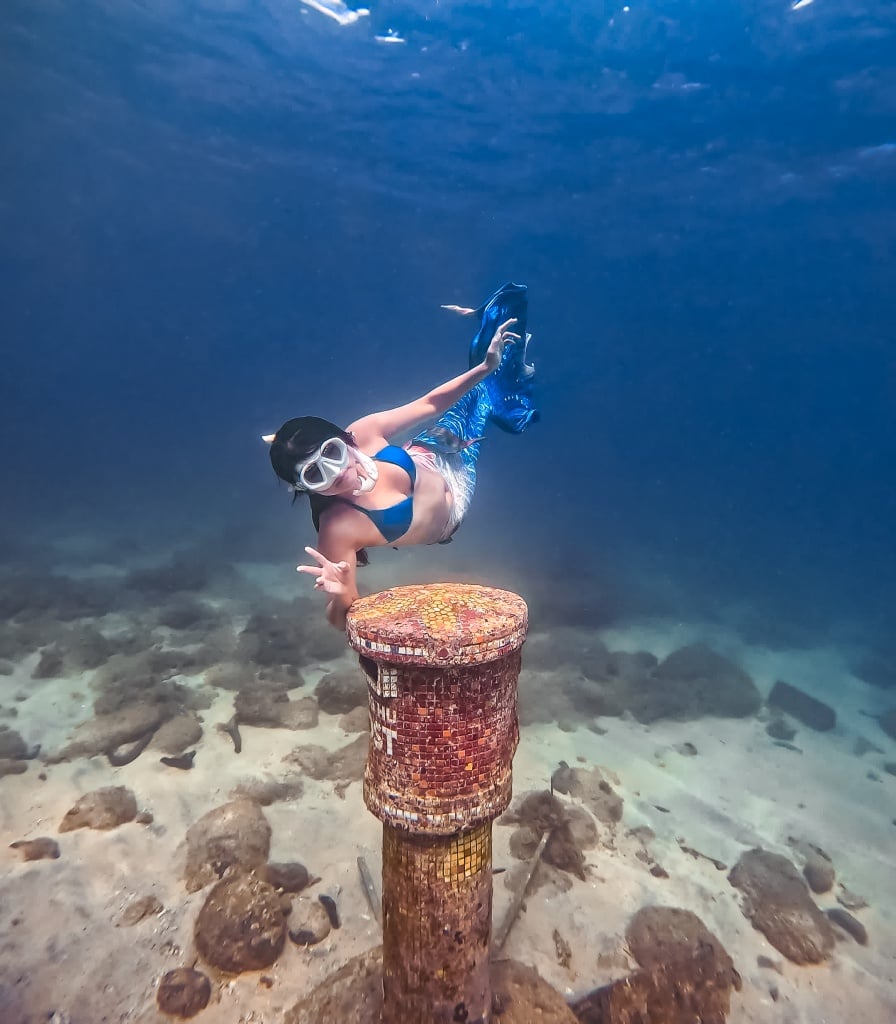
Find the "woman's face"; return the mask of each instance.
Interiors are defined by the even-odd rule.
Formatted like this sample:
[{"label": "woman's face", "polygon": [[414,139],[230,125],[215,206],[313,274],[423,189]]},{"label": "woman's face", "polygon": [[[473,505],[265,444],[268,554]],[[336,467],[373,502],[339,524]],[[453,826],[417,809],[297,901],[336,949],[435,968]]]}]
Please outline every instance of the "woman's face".
[{"label": "woman's face", "polygon": [[344,496],[353,494],[362,486],[360,461],[355,457],[353,450],[349,448],[349,463],[338,475],[329,487],[319,493],[329,496]]}]

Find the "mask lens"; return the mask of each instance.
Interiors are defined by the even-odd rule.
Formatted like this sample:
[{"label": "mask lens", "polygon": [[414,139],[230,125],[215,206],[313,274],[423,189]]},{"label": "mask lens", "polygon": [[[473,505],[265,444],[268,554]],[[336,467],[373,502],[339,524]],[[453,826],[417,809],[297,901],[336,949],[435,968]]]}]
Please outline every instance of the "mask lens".
[{"label": "mask lens", "polygon": [[321,449],[320,454],[322,458],[332,461],[341,461],[345,455],[346,447],[343,442],[337,439],[332,439],[324,444]]},{"label": "mask lens", "polygon": [[320,467],[316,460],[306,465],[301,472],[301,479],[306,485],[311,486],[321,483],[324,478]]}]

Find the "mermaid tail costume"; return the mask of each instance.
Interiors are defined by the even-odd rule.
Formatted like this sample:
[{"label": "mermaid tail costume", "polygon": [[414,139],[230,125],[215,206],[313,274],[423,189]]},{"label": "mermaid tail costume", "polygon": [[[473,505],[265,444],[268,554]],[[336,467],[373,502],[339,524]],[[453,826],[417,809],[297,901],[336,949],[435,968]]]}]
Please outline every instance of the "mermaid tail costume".
[{"label": "mermaid tail costume", "polygon": [[[426,448],[433,453],[435,467],[445,479],[454,496],[454,510],[444,541],[457,529],[466,514],[475,488],[476,468],[486,427],[489,421],[508,433],[521,433],[540,417],[531,400],[535,368],[525,362],[529,335],[527,331],[527,286],[507,282],[474,312],[481,322],[471,344],[469,362],[471,368],[481,363],[498,326],[511,318],[517,319],[511,330],[521,336],[521,341],[506,345],[500,366],[452,406],[432,425],[415,436],[410,444]],[[458,439],[448,447],[445,441],[446,436]]]}]

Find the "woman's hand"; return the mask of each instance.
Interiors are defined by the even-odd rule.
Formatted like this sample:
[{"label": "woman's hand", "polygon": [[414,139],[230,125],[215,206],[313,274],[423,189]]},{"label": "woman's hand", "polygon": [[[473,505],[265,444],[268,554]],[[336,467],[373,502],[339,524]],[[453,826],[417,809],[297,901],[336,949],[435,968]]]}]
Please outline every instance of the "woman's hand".
[{"label": "woman's hand", "polygon": [[518,322],[516,318],[510,318],[498,327],[494,336],[485,354],[483,363],[488,372],[492,372],[500,366],[506,344],[512,344],[521,340],[521,336],[511,331],[510,327]]},{"label": "woman's hand", "polygon": [[345,599],[352,588],[351,583],[350,567],[348,561],[332,562],[317,550],[309,546],[305,548],[306,553],[313,557],[320,564],[316,565],[298,565],[296,571],[316,576],[314,585],[315,589],[323,591],[334,597]]}]

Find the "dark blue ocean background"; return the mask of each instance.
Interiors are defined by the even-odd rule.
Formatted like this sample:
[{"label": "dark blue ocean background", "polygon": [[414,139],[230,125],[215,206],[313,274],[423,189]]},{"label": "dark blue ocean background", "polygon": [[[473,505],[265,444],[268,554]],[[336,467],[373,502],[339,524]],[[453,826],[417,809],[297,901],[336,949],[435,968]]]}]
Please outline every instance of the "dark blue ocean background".
[{"label": "dark blue ocean background", "polygon": [[480,488],[469,520],[451,547],[420,553],[421,576],[453,573],[476,557],[482,579],[536,579],[581,619],[590,614],[586,593],[633,594],[681,617],[748,608],[758,640],[782,630],[818,640],[837,632],[873,645],[887,644],[896,585],[896,7],[885,3],[690,2],[374,3],[370,16],[344,27],[294,0],[136,3],[5,0],[0,13],[0,170],[2,507],[4,558],[53,565],[58,544],[78,542],[89,557],[115,562],[204,546],[209,560],[266,559],[292,569],[312,535],[307,513],[276,483],[258,435],[307,412],[341,421],[409,399],[464,368],[470,325],[438,309],[441,303],[478,304],[506,279],[528,283],[542,421],[522,438],[494,434],[481,461]]}]

